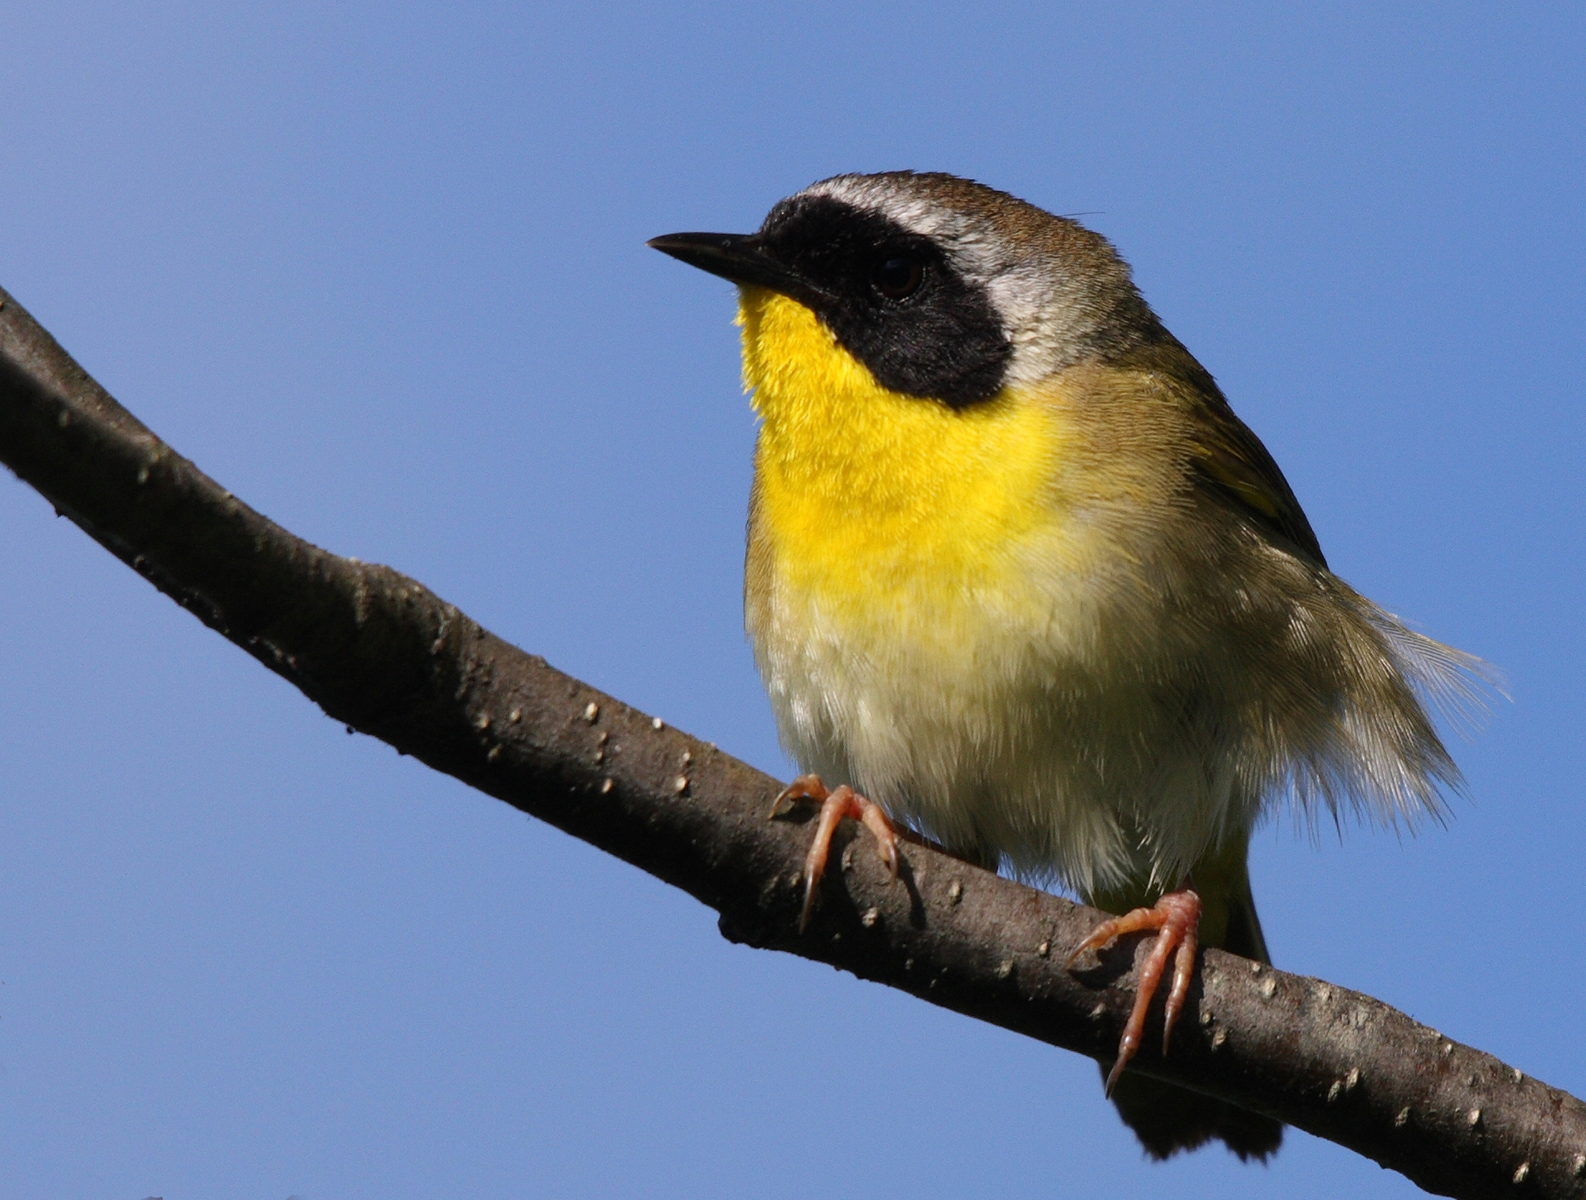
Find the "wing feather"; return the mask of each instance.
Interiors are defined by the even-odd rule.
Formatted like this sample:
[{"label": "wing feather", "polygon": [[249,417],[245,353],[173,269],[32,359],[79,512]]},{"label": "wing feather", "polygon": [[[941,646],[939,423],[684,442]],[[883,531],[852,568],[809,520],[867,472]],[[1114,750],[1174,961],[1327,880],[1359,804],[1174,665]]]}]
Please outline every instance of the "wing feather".
[{"label": "wing feather", "polygon": [[1211,375],[1176,341],[1140,348],[1118,364],[1164,375],[1183,385],[1175,390],[1189,402],[1190,463],[1197,486],[1231,508],[1266,535],[1285,544],[1319,566],[1327,566],[1317,537],[1279,466],[1256,435],[1236,415]]}]

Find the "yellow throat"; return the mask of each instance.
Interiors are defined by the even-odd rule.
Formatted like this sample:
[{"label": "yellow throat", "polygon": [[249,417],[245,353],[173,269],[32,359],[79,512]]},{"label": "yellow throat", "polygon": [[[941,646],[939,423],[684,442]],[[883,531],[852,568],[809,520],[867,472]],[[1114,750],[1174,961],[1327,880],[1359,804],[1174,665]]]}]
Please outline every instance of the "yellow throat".
[{"label": "yellow throat", "polygon": [[742,287],[738,321],[743,330],[744,381],[763,423],[756,450],[756,534],[768,542],[779,584],[862,616],[883,617],[877,602],[925,590],[979,590],[1005,576],[1012,552],[1051,524],[1052,482],[1066,439],[1053,407],[1007,387],[990,399],[961,410],[882,388],[807,307],[764,288]]}]

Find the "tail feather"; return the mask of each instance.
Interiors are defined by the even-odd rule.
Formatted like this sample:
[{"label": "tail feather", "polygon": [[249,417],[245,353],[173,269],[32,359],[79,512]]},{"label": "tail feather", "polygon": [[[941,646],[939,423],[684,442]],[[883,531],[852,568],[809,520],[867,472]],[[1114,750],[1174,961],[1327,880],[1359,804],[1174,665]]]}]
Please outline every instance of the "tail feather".
[{"label": "tail feather", "polygon": [[1281,1145],[1283,1126],[1275,1120],[1175,1085],[1126,1071],[1115,1084],[1111,1098],[1121,1117],[1151,1157],[1162,1161],[1181,1151],[1193,1150],[1213,1139],[1219,1139],[1242,1160],[1266,1160]]}]

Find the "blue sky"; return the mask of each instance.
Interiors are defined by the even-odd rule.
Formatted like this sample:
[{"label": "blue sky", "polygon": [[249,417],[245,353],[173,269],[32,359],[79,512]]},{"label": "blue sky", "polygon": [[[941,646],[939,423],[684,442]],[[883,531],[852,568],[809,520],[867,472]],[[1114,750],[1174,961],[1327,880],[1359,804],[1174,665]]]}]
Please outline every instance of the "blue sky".
[{"label": "blue sky", "polygon": [[[12,5],[0,136],[0,281],[133,411],[235,493],[323,547],[402,568],[522,647],[773,772],[788,772],[740,630],[741,542],[754,424],[739,389],[731,288],[642,247],[674,229],[750,230],[776,199],[835,171],[912,167],[965,173],[1087,222],[1116,241],[1163,320],[1199,357],[1282,464],[1339,574],[1422,629],[1503,666],[1515,697],[1459,755],[1471,792],[1447,830],[1310,836],[1282,815],[1256,838],[1251,869],[1278,965],[1364,990],[1549,1082],[1586,1095],[1581,959],[1584,451],[1579,360],[1586,337],[1584,19],[1577,7],[888,5],[707,6],[105,5]],[[1095,1065],[807,963],[727,945],[695,902],[334,722],[155,592],[8,476],[0,494],[0,1196],[185,1200],[461,1196],[1050,1196],[1106,1187],[1197,1196],[1411,1196],[1410,1184],[1336,1147],[1296,1133],[1270,1167],[1245,1167],[1218,1148],[1152,1167],[1102,1099]]]}]

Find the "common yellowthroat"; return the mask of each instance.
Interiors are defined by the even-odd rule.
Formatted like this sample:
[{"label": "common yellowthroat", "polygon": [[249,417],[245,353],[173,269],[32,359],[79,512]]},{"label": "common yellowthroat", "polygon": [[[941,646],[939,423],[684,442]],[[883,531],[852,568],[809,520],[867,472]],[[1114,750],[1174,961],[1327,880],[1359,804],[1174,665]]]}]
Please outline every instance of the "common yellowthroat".
[{"label": "common yellowthroat", "polygon": [[1125,1120],[1158,1158],[1218,1136],[1241,1157],[1269,1155],[1282,1139],[1277,1122],[1123,1070],[1141,1040],[1151,995],[1173,957],[1163,1047],[1190,984],[1197,941],[1269,962],[1245,867],[1250,832],[1264,811],[1287,800],[1311,812],[1353,810],[1391,822],[1436,815],[1460,776],[1429,718],[1426,701],[1469,696],[1480,661],[1414,632],[1333,575],[1294,493],[1262,443],[1236,416],[1211,376],[1159,322],[1106,238],[999,191],[946,174],[900,172],[832,177],[776,204],[755,234],[673,234],[648,244],[739,285],[745,383],[759,418],[746,567],[746,624],[783,741],[806,773],[786,794],[824,804],[805,874],[807,916],[834,828],[845,815],[863,819],[895,867],[894,820],[935,838],[951,853],[1037,881],[1059,882],[1118,918],[1101,925],[1074,955],[1130,930],[1159,931],[1107,1087]]}]

